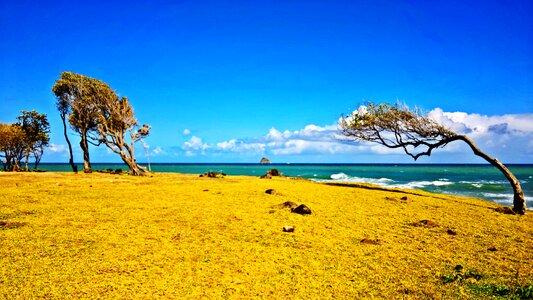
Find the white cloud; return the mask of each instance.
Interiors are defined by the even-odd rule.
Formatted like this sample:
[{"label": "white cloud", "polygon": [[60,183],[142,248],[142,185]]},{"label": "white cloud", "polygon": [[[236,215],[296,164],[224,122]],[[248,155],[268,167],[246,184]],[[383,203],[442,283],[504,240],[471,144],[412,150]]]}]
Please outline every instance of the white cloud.
[{"label": "white cloud", "polygon": [[188,129],[184,129],[182,133],[183,135],[187,135],[191,134],[191,131]]},{"label": "white cloud", "polygon": [[59,145],[51,143],[47,148],[50,151],[54,153],[62,153],[67,151],[66,148],[66,146],[62,144],[59,144]]},{"label": "white cloud", "polygon": [[210,146],[206,143],[203,142],[202,139],[196,136],[192,136],[188,141],[184,142],[182,149],[186,151],[185,152],[187,156],[193,156],[199,153],[203,155],[204,153],[205,155],[205,150],[209,149],[212,146]]},{"label": "white cloud", "polygon": [[[405,156],[403,149],[390,149],[376,143],[362,142],[356,142],[345,137],[341,134],[336,124],[324,126],[309,124],[301,129],[293,131],[286,130],[281,131],[273,127],[263,136],[241,139],[235,138],[210,145],[203,142],[201,138],[194,136],[182,145],[182,149],[188,157],[208,152],[217,155],[225,153],[238,153],[242,155],[307,155],[347,155],[367,154]],[[480,148],[490,155],[494,155],[503,161],[521,161],[530,162],[533,158],[533,114],[524,114],[485,116],[460,112],[444,112],[440,107],[429,112],[428,116],[442,124],[459,133],[468,135]],[[475,159],[470,149],[463,143],[455,142],[437,150],[433,153],[454,153],[462,157]],[[360,108],[358,113],[364,113]]]},{"label": "white cloud", "polygon": [[164,154],[165,153],[163,149],[159,146],[158,146],[151,151],[151,155],[156,156],[162,154]]}]

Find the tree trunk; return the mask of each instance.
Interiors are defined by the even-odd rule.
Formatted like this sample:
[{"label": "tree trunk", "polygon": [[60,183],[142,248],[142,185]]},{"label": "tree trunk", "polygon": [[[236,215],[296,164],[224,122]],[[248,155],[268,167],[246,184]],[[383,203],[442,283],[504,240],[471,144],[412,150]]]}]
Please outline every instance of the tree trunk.
[{"label": "tree trunk", "polygon": [[89,154],[89,148],[87,138],[87,133],[86,131],[82,131],[81,136],[80,146],[83,152],[84,162],[84,173],[92,173]]},{"label": "tree trunk", "polygon": [[496,159],[491,157],[480,150],[468,137],[464,136],[458,136],[458,138],[468,144],[473,151],[475,155],[479,156],[483,158],[490,163],[499,170],[500,170],[510,183],[512,187],[514,192],[513,205],[513,211],[519,214],[525,214],[526,206],[524,194],[520,184],[516,177],[510,172],[508,168],[504,166],[501,162]]},{"label": "tree trunk", "polygon": [[66,116],[63,114],[61,114],[61,118],[63,123],[64,131],[64,136],[66,140],[68,146],[69,152],[69,164],[70,164],[73,171],[73,172],[77,174],[78,170],[77,167],[78,166],[74,164],[73,159],[73,155],[72,146],[69,139],[68,140],[66,121]]},{"label": "tree trunk", "polygon": [[129,173],[132,175],[137,176],[143,175],[146,171],[146,169],[136,163],[136,160],[132,157],[128,156],[124,150],[120,150],[120,155],[125,164],[129,167],[130,171]]},{"label": "tree trunk", "polygon": [[29,160],[29,153],[28,151],[25,155],[25,171],[28,172],[29,172],[29,168],[28,164]]}]

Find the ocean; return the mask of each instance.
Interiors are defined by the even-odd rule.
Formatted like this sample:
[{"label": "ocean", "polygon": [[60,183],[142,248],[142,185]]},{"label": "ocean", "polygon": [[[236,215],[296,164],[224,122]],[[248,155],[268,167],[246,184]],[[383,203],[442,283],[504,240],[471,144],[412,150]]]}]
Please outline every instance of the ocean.
[{"label": "ocean", "polygon": [[[385,187],[417,189],[439,193],[481,198],[486,200],[508,205],[512,204],[513,194],[511,186],[504,176],[495,168],[489,165],[479,164],[272,164],[268,165],[252,164],[221,164],[155,163],[150,165],[153,172],[173,172],[191,174],[201,174],[207,171],[216,171],[225,173],[229,175],[244,175],[257,176],[264,175],[270,168],[276,168],[286,176],[305,178],[316,181],[359,182],[376,184]],[[533,206],[533,164],[511,164],[509,168],[518,179],[525,193],[527,206],[530,210]],[[41,163],[38,169],[57,172],[67,172],[71,171],[69,164]],[[92,163],[93,170],[116,169],[129,170],[124,164],[98,163]],[[82,165],[78,165],[78,169],[82,170]]]}]

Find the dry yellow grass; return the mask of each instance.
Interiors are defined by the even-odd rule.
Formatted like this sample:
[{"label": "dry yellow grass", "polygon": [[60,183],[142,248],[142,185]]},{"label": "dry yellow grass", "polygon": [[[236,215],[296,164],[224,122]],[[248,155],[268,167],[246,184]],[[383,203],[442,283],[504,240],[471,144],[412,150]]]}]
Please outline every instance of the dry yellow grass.
[{"label": "dry yellow grass", "polygon": [[[533,285],[533,213],[523,216],[501,214],[494,211],[496,204],[479,200],[412,191],[408,194],[345,186],[333,186],[288,178],[260,179],[251,177],[201,178],[194,175],[156,174],[152,177],[132,177],[127,175],[51,173],[0,173],[0,220],[4,225],[0,229],[0,297],[7,299],[47,298],[56,299],[100,298],[104,299],[203,298],[263,298],[267,299],[388,298],[485,298],[507,289],[511,291]],[[286,201],[304,203],[313,210],[313,215],[303,216],[275,206]],[[422,220],[432,220],[438,227],[412,226]],[[295,233],[286,233],[281,230],[286,225],[295,226]],[[264,194],[270,187],[278,191],[276,195]],[[411,203],[399,199],[406,195]],[[460,264],[464,270],[453,269]]]}]

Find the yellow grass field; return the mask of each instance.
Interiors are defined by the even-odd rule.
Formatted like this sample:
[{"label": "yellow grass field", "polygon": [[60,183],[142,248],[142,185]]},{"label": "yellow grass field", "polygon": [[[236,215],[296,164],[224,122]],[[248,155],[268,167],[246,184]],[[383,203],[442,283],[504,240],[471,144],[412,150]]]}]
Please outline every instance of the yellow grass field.
[{"label": "yellow grass field", "polygon": [[[533,211],[523,216],[503,214],[493,210],[499,205],[481,200],[439,195],[416,191],[387,191],[351,186],[335,186],[288,178],[261,179],[253,177],[200,178],[196,175],[167,174],[139,177],[106,174],[36,173],[0,173],[0,299],[155,299],[245,299],[252,298],[275,299],[366,299],[370,298],[431,299],[458,299],[523,298],[533,292]],[[312,215],[299,215],[277,205],[286,201],[307,204],[312,210]],[[296,227],[293,233],[283,232],[282,228],[288,225]],[[266,194],[265,189],[276,189],[277,195]]]}]

